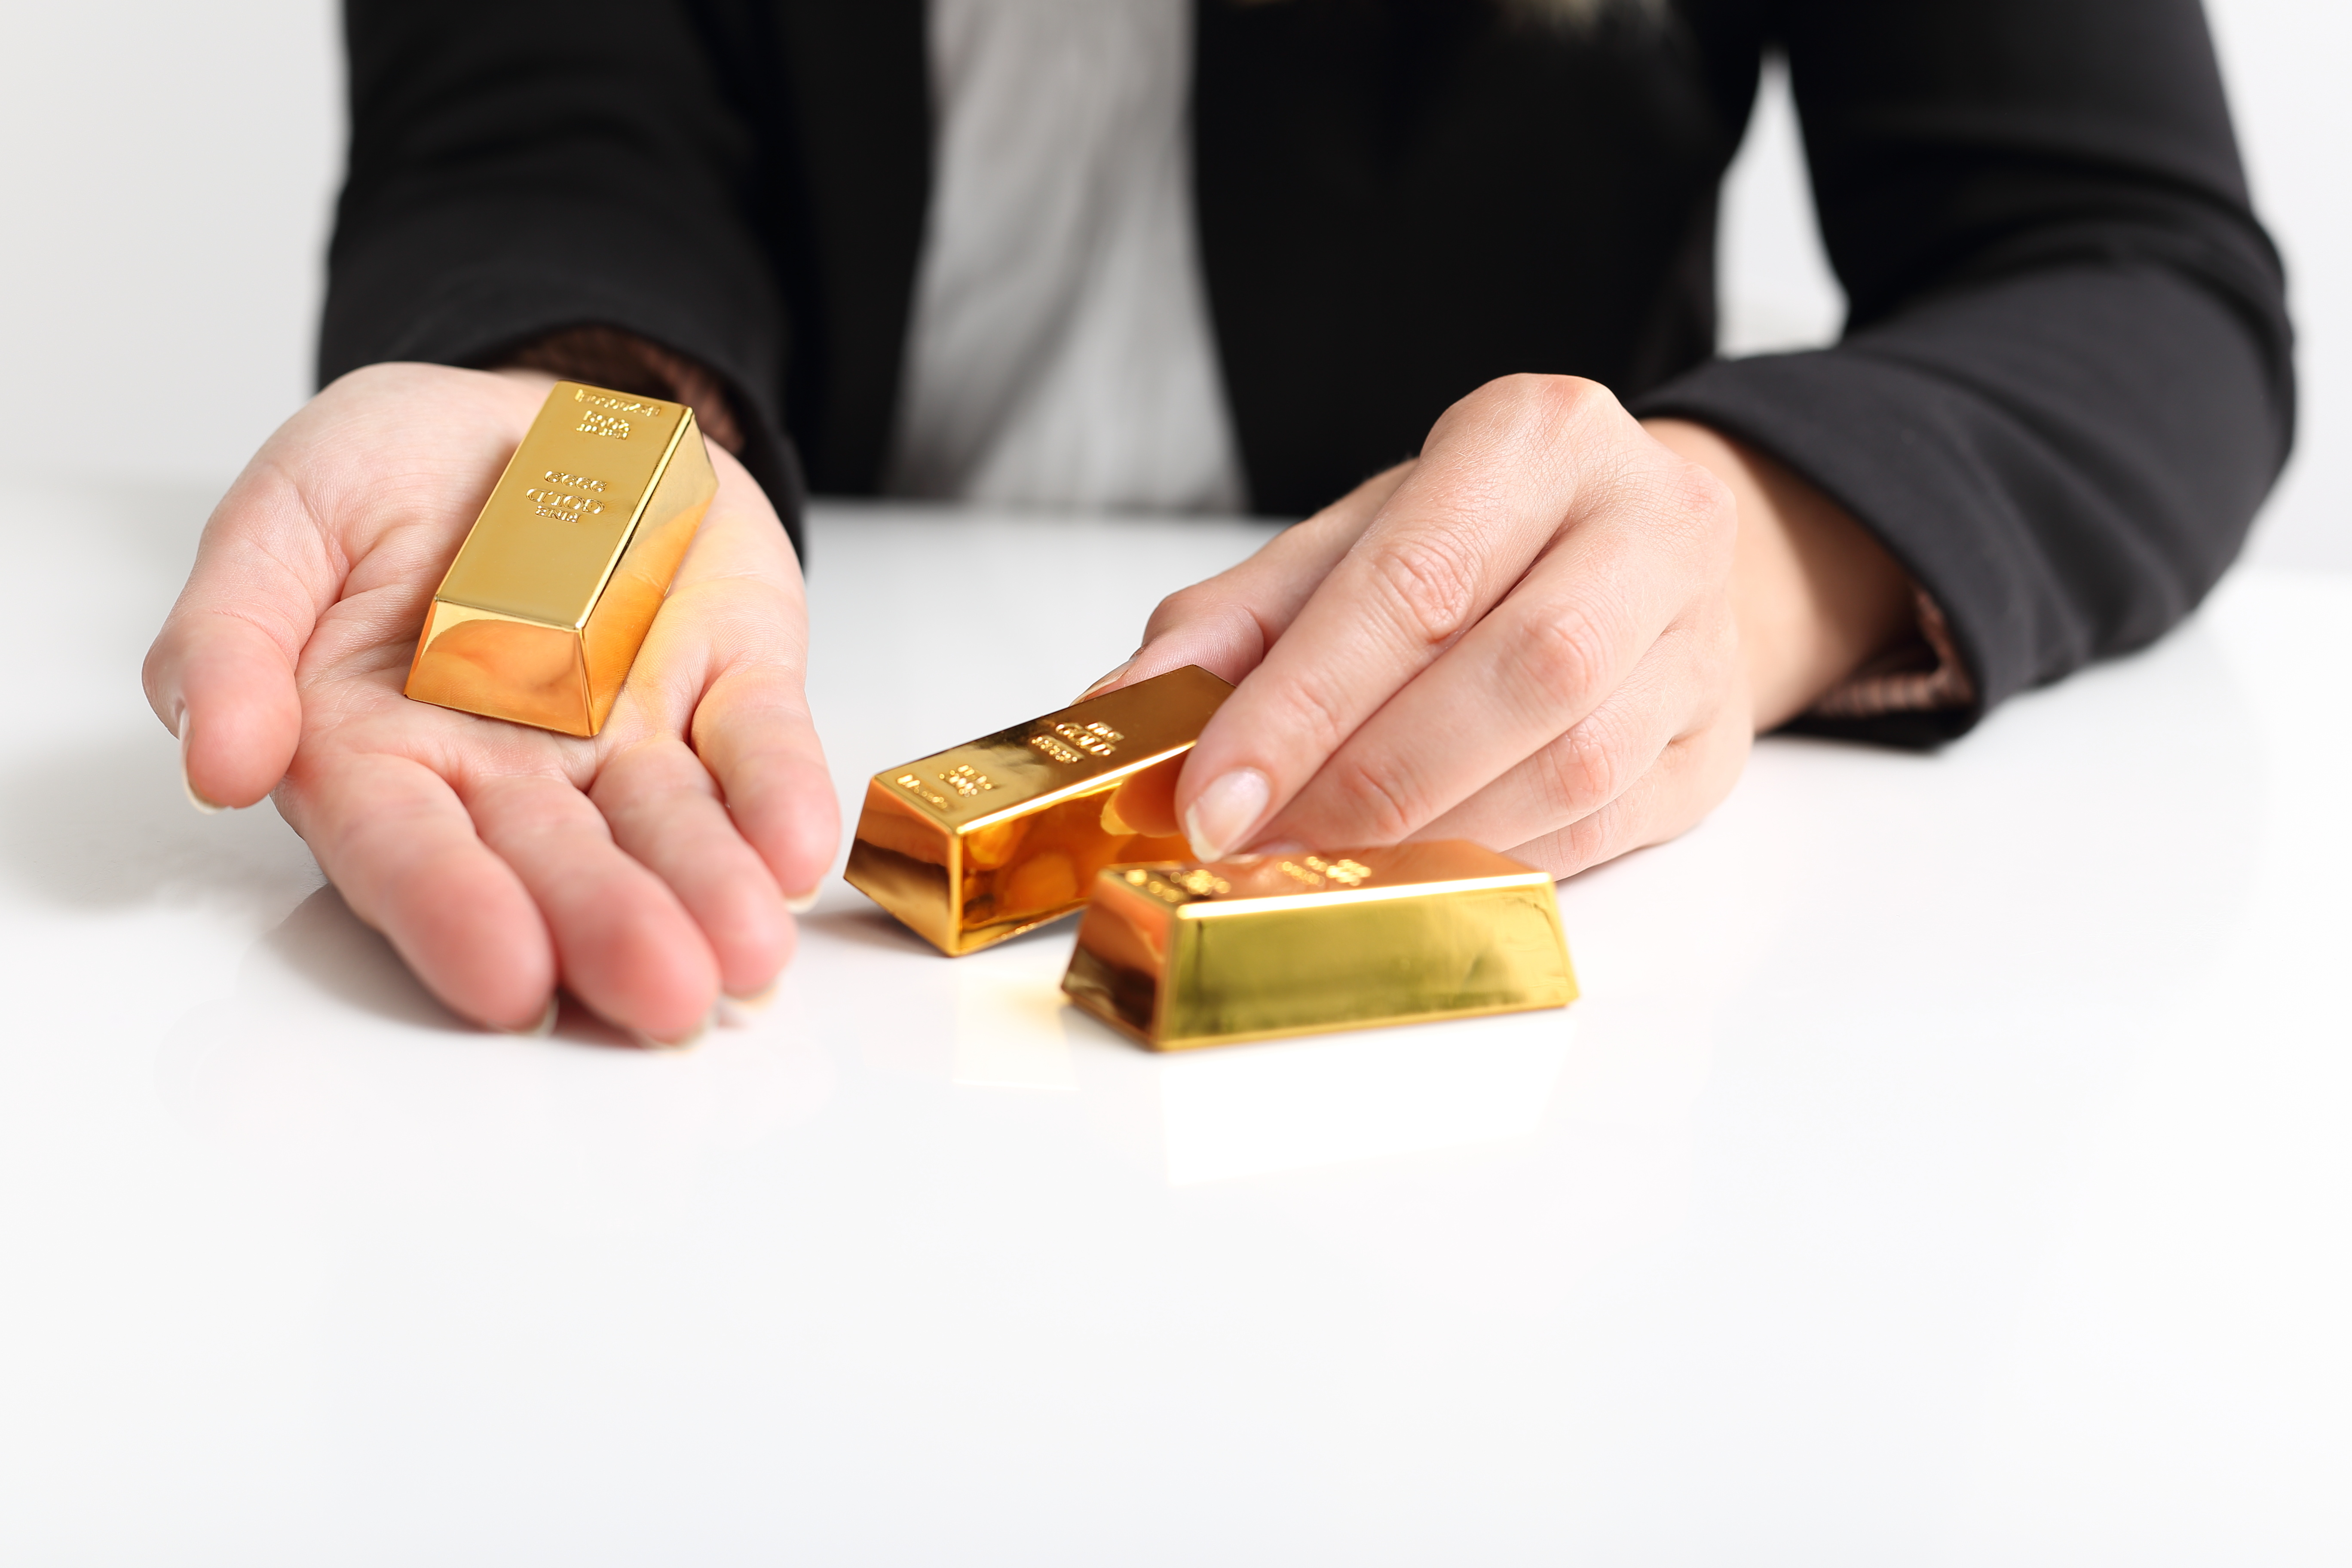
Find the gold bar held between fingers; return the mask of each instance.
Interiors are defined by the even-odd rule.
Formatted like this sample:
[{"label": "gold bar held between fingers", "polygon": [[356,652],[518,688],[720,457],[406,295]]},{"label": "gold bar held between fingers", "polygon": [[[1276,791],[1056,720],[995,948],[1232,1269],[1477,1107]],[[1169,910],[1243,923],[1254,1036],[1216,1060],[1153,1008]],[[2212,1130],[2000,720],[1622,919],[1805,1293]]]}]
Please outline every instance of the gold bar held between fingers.
[{"label": "gold bar held between fingers", "polygon": [[902,922],[950,956],[973,952],[1081,908],[1099,868],[1115,862],[1181,858],[1190,852],[1181,836],[1143,836],[1117,816],[1113,795],[1128,780],[1189,750],[1233,687],[1204,669],[1188,666],[878,774],[870,780],[845,877]]},{"label": "gold bar held between fingers", "polygon": [[417,700],[579,736],[593,736],[603,726],[716,489],[718,480],[689,407],[560,381],[550,394],[450,565],[428,608],[404,690]]},{"label": "gold bar held between fingers", "polygon": [[1578,994],[1550,876],[1467,841],[1447,840],[1357,850],[1236,857],[1220,862],[1112,867],[1098,873],[1062,987],[1076,1005],[1156,1050],[1171,1050],[1315,1032],[1568,1005]]}]

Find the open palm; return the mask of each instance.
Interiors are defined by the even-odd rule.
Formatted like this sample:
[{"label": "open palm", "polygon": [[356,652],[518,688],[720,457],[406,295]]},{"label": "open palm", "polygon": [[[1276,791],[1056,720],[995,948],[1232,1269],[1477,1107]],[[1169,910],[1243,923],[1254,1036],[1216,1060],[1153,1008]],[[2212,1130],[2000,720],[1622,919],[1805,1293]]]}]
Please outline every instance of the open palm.
[{"label": "open palm", "polygon": [[792,901],[814,890],[837,844],[838,810],[803,698],[805,618],[799,567],[771,505],[739,463],[714,449],[719,490],[601,734],[583,740],[411,701],[401,691],[428,599],[551,383],[551,377],[382,364],[352,374],[323,392],[266,443],[208,521],[192,576],[146,659],[146,689],[156,712],[180,737],[190,792],[203,803],[244,806],[269,794],[358,914],[387,936],[433,991],[460,1014],[500,1028],[530,1028],[548,1016],[559,984],[611,1021],[656,1042],[691,1037],[723,992],[748,996],[770,984],[793,949]]}]

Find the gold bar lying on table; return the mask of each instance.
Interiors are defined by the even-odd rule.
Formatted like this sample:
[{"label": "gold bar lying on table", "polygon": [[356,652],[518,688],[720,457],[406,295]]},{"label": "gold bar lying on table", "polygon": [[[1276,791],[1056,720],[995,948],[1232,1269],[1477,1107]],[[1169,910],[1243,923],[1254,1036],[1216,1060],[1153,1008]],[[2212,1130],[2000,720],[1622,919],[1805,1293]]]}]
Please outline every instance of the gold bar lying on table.
[{"label": "gold bar lying on table", "polygon": [[1549,876],[1467,841],[1437,841],[1340,853],[1246,856],[1213,863],[1111,868],[1098,875],[1063,986],[1075,1004],[1156,1049],[1170,1050],[1329,1030],[1568,1005],[1578,994]]},{"label": "gold bar lying on table", "polygon": [[412,699],[575,735],[590,736],[601,730],[718,485],[690,408],[561,381],[551,391],[445,575],[427,613],[405,688]]},{"label": "gold bar lying on table", "polygon": [[949,955],[967,954],[1081,907],[1099,868],[1114,862],[1182,857],[1190,852],[1182,837],[1139,835],[1112,811],[1113,792],[1135,773],[1187,751],[1233,688],[1203,668],[1185,667],[872,777],[845,878]]}]

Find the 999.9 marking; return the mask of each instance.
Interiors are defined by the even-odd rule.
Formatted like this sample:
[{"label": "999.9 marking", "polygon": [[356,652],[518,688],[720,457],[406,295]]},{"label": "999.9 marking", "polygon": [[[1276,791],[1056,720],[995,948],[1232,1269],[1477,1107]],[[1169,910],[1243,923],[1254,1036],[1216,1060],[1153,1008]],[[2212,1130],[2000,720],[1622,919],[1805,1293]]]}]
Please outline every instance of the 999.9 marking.
[{"label": "999.9 marking", "polygon": [[1197,868],[1181,873],[1171,873],[1164,882],[1160,876],[1142,868],[1131,868],[1123,873],[1124,880],[1148,895],[1171,904],[1182,903],[1187,893],[1199,898],[1207,898],[1230,892],[1232,884],[1204,868]]},{"label": "999.9 marking", "polygon": [[1330,862],[1318,856],[1306,855],[1297,862],[1286,859],[1279,861],[1279,871],[1309,889],[1320,889],[1333,882],[1343,888],[1355,888],[1373,874],[1370,868],[1349,858]]},{"label": "999.9 marking", "polygon": [[1066,721],[1052,725],[1052,734],[1033,734],[1025,743],[1053,761],[1071,764],[1080,761],[1082,753],[1104,760],[1116,754],[1118,744],[1125,739],[1123,733],[1099,721],[1083,725]]},{"label": "999.9 marking", "polygon": [[938,775],[940,779],[962,796],[969,797],[990,791],[996,787],[987,776],[969,764],[961,764]]},{"label": "999.9 marking", "polygon": [[898,775],[895,782],[938,809],[944,811],[951,809],[951,802],[945,796],[923,784],[918,776],[911,773]]}]

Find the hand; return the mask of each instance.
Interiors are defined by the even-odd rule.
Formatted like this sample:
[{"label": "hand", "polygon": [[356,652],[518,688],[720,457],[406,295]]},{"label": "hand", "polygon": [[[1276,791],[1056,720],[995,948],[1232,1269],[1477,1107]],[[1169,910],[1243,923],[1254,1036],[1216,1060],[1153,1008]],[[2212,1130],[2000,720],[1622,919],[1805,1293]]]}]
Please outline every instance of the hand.
[{"label": "hand", "polygon": [[1899,633],[1910,598],[1904,574],[1848,516],[1783,468],[1703,427],[1674,421],[1638,425],[1601,386],[1569,377],[1516,376],[1490,384],[1446,411],[1417,459],[1388,471],[1277,538],[1244,564],[1163,601],[1119,684],[1197,662],[1239,685],[1181,767],[1123,795],[1120,812],[1145,831],[1181,829],[1203,859],[1257,847],[1371,847],[1413,838],[1468,837],[1561,876],[1683,832],[1719,802],[1738,776],[1754,733],[1793,716]]},{"label": "hand", "polygon": [[787,898],[814,892],[838,841],[837,804],[803,696],[806,623],[799,567],[772,508],[740,464],[713,446],[719,489],[602,733],[583,740],[415,702],[401,693],[427,601],[553,379],[540,374],[382,364],[352,373],[324,391],[266,443],[207,522],[192,575],[145,661],[145,688],[155,712],[180,739],[188,789],[200,805],[247,805],[269,794],[359,916],[383,932],[440,999],[469,1019],[516,1031],[545,1024],[559,984],[612,1022],[658,1043],[697,1034],[721,991],[749,996],[768,986],[790,956],[794,934]]}]

